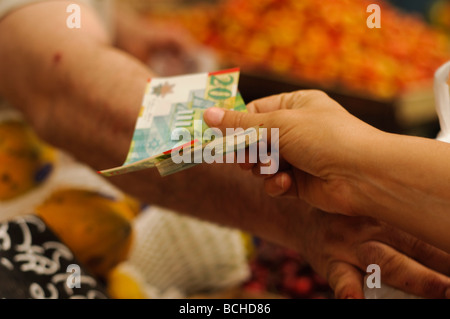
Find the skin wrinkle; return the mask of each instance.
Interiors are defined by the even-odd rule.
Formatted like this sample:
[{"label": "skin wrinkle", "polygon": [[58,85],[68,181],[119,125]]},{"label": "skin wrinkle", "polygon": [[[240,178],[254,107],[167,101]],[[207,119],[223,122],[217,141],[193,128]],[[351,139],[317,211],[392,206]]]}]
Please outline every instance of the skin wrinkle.
[{"label": "skin wrinkle", "polygon": [[[433,204],[429,201],[436,201],[439,203],[446,203],[441,199],[436,199],[426,195],[426,193],[422,190],[409,187],[405,185],[403,181],[393,175],[395,177],[388,179],[380,179],[374,176],[373,178],[366,178],[364,185],[367,190],[360,193],[363,194],[370,194],[370,197],[366,196],[361,199],[367,207],[367,203],[373,201],[373,198],[379,198],[383,196],[384,200],[376,204],[385,207],[381,209],[387,210],[398,203],[403,206],[409,206],[410,202],[410,198],[428,198],[427,202],[422,204],[424,212],[425,211],[429,210],[428,207],[433,207]],[[408,194],[405,197],[405,192]]]},{"label": "skin wrinkle", "polygon": [[[65,7],[57,2],[38,4],[10,15],[0,23],[0,73],[15,75],[7,81],[0,79],[1,92],[8,91],[8,97],[30,118],[47,113],[47,117],[40,127],[34,126],[42,134],[47,136],[49,142],[57,144],[80,160],[97,169],[121,165],[127,153],[147,78],[154,76],[146,67],[135,59],[110,47],[97,35],[103,33],[89,26],[90,12],[86,7],[83,28],[67,36],[67,30],[55,28],[54,25],[62,22],[55,18],[54,9]],[[381,229],[382,225],[372,226],[361,219],[361,223],[368,226],[362,232],[352,233],[348,223],[348,218],[322,213],[300,201],[295,202],[269,198],[262,190],[263,180],[256,181],[243,174],[236,165],[202,165],[162,179],[156,170],[151,169],[116,177],[109,180],[120,188],[144,202],[162,206],[199,218],[231,227],[237,227],[269,240],[303,252],[305,257],[322,276],[326,275],[330,262],[339,261],[351,268],[355,259],[353,247],[370,240],[376,229]],[[33,27],[31,18],[44,19],[46,23],[35,25],[36,37],[40,41],[26,42],[21,34]],[[327,242],[326,232],[336,232],[347,239],[341,242]],[[60,50],[64,56],[57,68],[53,67],[51,57]],[[410,273],[430,279],[434,273],[430,268]],[[351,286],[356,290],[361,289],[361,282],[352,276]],[[106,116],[93,111],[101,102],[105,108]],[[350,280],[332,277],[338,284],[347,287]],[[450,265],[449,257],[439,255],[440,264]],[[117,134],[110,132],[115,123],[124,123],[122,128],[119,124]],[[12,33],[10,46],[1,35]],[[450,285],[449,281],[441,278],[441,283]],[[26,96],[26,103],[20,105],[21,99]],[[361,293],[353,292],[353,296],[362,297]],[[96,135],[100,126],[102,135]]]}]

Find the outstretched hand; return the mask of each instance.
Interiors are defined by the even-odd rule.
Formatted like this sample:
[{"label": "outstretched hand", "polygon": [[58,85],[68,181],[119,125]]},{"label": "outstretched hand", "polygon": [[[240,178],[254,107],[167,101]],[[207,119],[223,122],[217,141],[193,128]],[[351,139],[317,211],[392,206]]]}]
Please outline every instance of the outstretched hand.
[{"label": "outstretched hand", "polygon": [[200,47],[187,30],[173,23],[152,21],[140,16],[129,8],[122,5],[117,25],[116,44],[117,47],[129,53],[151,68],[153,72],[161,75],[168,76],[195,72],[198,67],[198,62],[197,57]]},{"label": "outstretched hand", "polygon": [[259,169],[262,163],[253,164],[247,163],[240,165],[245,169],[253,169],[254,174],[265,177],[265,191],[272,196],[296,196],[314,206],[329,212],[334,212],[349,215],[354,215],[354,209],[349,193],[351,187],[358,187],[354,183],[358,181],[358,176],[349,176],[349,172],[356,172],[355,167],[361,143],[368,143],[381,132],[354,117],[336,102],[320,91],[298,91],[292,93],[277,95],[255,101],[247,106],[250,113],[233,112],[215,108],[207,110],[204,115],[204,119],[209,126],[218,128],[225,132],[226,128],[246,128],[256,126],[262,123],[264,127],[273,128],[279,128],[279,143],[274,144],[278,146],[281,156],[280,171],[270,175],[261,175]]},{"label": "outstretched hand", "polygon": [[312,209],[308,212],[301,212],[305,218],[300,230],[303,236],[297,240],[299,251],[306,259],[317,273],[326,279],[335,293],[336,298],[342,299],[351,298],[364,298],[365,275],[368,275],[367,270],[368,265],[375,264],[380,267],[381,287],[386,284],[400,290],[420,297],[437,299],[450,298],[450,255],[414,237],[383,222],[368,217],[352,217],[326,213]]}]

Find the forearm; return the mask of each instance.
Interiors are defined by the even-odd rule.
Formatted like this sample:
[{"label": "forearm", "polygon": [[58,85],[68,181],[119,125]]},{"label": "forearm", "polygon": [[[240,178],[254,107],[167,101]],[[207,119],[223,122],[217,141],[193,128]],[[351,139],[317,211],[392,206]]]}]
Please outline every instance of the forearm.
[{"label": "forearm", "polygon": [[422,239],[450,252],[450,240],[448,233],[450,226],[450,145],[429,139],[381,133],[366,141],[368,146],[354,154],[360,154],[355,165],[360,174],[359,180],[355,185],[355,213],[382,219],[415,235]]},{"label": "forearm", "polygon": [[[0,22],[0,74],[7,74],[0,83],[0,93],[21,110],[40,135],[52,144],[62,148],[97,169],[110,167],[122,164],[127,154],[147,79],[153,75],[145,66],[129,56],[112,48],[101,28],[97,25],[93,17],[83,8],[83,28],[77,31],[65,28],[65,4],[57,2],[34,5],[17,11]],[[287,209],[288,203],[274,200],[262,194],[262,186],[258,183],[252,184],[250,178],[243,177],[237,167],[218,167],[211,165],[202,165],[193,169],[162,179],[155,170],[148,170],[114,178],[110,180],[129,193],[148,203],[161,205],[181,212],[226,225],[238,227],[286,245],[291,245],[294,225],[298,224],[298,207]],[[33,30],[33,39],[41,39],[30,45],[25,35]],[[35,26],[27,25],[27,21],[46,21]]]},{"label": "forearm", "polygon": [[[53,144],[64,148],[83,160],[105,167],[122,160],[123,152],[128,146],[124,139],[131,137],[146,81],[152,74],[135,60],[109,46],[109,39],[94,13],[88,7],[82,7],[82,29],[67,29],[65,20],[67,16],[65,9],[68,2],[58,1],[30,5],[12,13],[0,22],[0,95],[20,110],[40,135]],[[110,155],[101,157],[102,153]]]},{"label": "forearm", "polygon": [[278,200],[271,198],[263,193],[262,180],[255,180],[250,173],[244,174],[237,165],[215,164],[211,165],[203,164],[188,170],[162,178],[156,170],[151,169],[123,175],[111,178],[111,181],[147,202],[171,208],[179,212],[224,225],[241,229],[255,235],[297,250],[299,242],[303,240],[304,213],[310,209],[309,205],[293,200]]}]

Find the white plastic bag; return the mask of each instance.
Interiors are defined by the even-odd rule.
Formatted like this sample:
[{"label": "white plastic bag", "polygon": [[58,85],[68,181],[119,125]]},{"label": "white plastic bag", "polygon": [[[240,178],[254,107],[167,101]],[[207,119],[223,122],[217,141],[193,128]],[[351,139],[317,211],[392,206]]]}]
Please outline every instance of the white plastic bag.
[{"label": "white plastic bag", "polygon": [[447,62],[436,71],[435,76],[434,84],[435,98],[436,108],[439,118],[441,130],[437,138],[439,140],[445,142],[450,143],[450,89],[448,84],[450,72],[450,62]]}]

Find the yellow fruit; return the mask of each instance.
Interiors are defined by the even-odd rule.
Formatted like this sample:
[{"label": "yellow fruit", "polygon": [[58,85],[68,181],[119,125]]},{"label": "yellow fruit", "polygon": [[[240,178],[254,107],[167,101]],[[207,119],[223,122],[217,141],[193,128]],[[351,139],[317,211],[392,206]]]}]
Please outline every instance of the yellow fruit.
[{"label": "yellow fruit", "polygon": [[71,189],[61,190],[55,193],[36,209],[38,214],[55,233],[73,252],[75,256],[92,274],[102,277],[106,277],[109,271],[119,263],[126,259],[132,239],[132,226],[127,216],[133,216],[133,209],[121,202],[92,191]]},{"label": "yellow fruit", "polygon": [[107,280],[107,291],[109,296],[114,299],[147,299],[147,296],[141,288],[141,284],[128,272],[120,266],[113,269],[110,273]]},{"label": "yellow fruit", "polygon": [[35,167],[34,163],[30,161],[18,159],[11,156],[0,153],[0,200],[8,200],[25,193],[35,186],[34,180],[30,178],[33,174]]},{"label": "yellow fruit", "polygon": [[118,212],[120,213],[126,218],[131,221],[141,212],[141,203],[137,200],[131,196],[125,195],[123,200],[117,202]]},{"label": "yellow fruit", "polygon": [[26,124],[16,121],[6,122],[0,124],[0,200],[9,200],[25,193],[32,189],[44,181],[49,175],[53,167],[54,157],[54,151],[38,139]]},{"label": "yellow fruit", "polygon": [[241,235],[243,244],[244,245],[248,261],[254,258],[255,254],[255,248],[252,235],[246,233],[242,233]]}]

